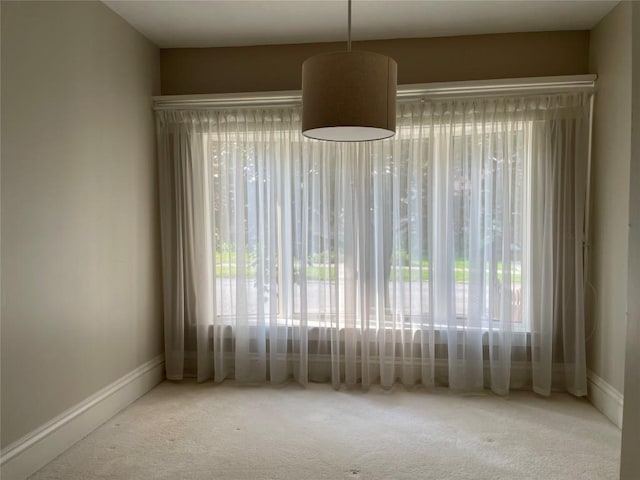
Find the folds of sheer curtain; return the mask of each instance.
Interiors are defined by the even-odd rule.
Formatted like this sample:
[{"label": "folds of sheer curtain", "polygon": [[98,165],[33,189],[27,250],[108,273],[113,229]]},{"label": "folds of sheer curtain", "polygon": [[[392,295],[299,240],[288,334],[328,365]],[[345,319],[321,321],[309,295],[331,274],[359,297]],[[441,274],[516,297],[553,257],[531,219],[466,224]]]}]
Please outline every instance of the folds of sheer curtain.
[{"label": "folds of sheer curtain", "polygon": [[499,393],[529,385],[544,395],[554,387],[585,395],[584,321],[582,281],[582,241],[586,171],[588,97],[584,94],[400,103],[396,138],[354,145],[312,141],[302,138],[298,108],[266,108],[229,110],[157,111],[160,181],[167,376],[175,380],[196,373],[198,380],[233,378],[245,381],[328,381],[338,384],[447,384],[458,391],[489,387]]}]

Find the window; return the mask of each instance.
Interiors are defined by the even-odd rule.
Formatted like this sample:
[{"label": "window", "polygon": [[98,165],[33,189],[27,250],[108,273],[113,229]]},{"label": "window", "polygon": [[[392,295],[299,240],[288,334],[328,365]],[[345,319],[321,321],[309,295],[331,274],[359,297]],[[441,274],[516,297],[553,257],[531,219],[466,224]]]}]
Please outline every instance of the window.
[{"label": "window", "polygon": [[250,324],[262,324],[269,318],[286,325],[331,326],[350,325],[360,328],[398,328],[415,330],[445,326],[433,304],[435,295],[458,317],[461,328],[469,326],[469,316],[476,328],[491,328],[492,323],[509,322],[514,330],[527,330],[528,316],[522,307],[528,284],[522,269],[527,253],[529,189],[533,122],[520,116],[488,124],[463,118],[456,122],[400,125],[397,139],[361,145],[326,144],[302,139],[295,125],[288,127],[278,113],[266,113],[267,129],[240,114],[234,120],[245,128],[209,132],[203,136],[210,194],[212,235],[215,254],[216,316],[232,325],[238,315],[246,316]]}]

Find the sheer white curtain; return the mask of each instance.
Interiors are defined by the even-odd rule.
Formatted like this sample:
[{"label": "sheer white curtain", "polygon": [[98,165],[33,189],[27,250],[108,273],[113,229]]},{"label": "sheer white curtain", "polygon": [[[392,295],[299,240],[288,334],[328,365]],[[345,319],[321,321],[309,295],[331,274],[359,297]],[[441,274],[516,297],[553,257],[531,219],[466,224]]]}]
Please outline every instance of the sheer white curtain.
[{"label": "sheer white curtain", "polygon": [[156,112],[160,169],[167,375],[172,380],[195,374],[199,380],[234,378],[244,381],[331,381],[335,386],[379,383],[388,388],[397,380],[406,385],[443,383],[457,390],[491,389],[504,394],[509,388],[531,386],[542,395],[560,387],[580,396],[586,394],[582,254],[589,98],[587,94],[400,102],[396,138],[377,142],[344,144],[306,140],[300,135],[300,113],[297,107]]}]

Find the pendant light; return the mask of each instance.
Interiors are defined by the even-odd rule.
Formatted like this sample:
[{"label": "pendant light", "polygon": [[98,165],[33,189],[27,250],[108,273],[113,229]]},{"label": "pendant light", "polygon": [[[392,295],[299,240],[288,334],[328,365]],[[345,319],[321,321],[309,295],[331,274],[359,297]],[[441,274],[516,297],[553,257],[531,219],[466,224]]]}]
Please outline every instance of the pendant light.
[{"label": "pendant light", "polygon": [[302,132],[304,136],[314,139],[347,142],[377,140],[390,137],[395,134],[396,111],[397,63],[389,57],[376,53],[351,50],[351,0],[348,0],[348,32],[347,51],[335,52],[313,56],[307,59],[302,65]]}]

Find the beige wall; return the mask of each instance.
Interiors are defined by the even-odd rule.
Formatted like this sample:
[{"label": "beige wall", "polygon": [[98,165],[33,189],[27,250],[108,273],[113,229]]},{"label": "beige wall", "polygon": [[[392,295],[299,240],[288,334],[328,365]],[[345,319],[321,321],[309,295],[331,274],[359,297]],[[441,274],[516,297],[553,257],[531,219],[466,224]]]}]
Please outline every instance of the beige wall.
[{"label": "beige wall", "polygon": [[[509,78],[581,74],[588,73],[589,51],[589,31],[584,31],[525,33],[354,42],[354,49],[370,50],[391,56],[398,62],[398,83],[403,84],[480,79]],[[314,54],[345,49],[344,43],[333,43],[215,48],[161,49],[162,95],[291,90],[301,89],[301,66],[303,61]]]},{"label": "beige wall", "polygon": [[624,388],[624,356],[626,333],[629,190],[631,128],[631,3],[622,2],[602,20],[591,32],[590,71],[599,74],[594,112],[590,252],[589,280],[595,290],[587,289],[587,305],[588,333],[595,330],[587,345],[588,368],[622,393]]},{"label": "beige wall", "polygon": [[151,95],[159,93],[159,50],[100,2],[57,3],[1,2],[1,95],[2,99],[1,230],[2,333],[1,340],[1,443],[3,447],[162,352],[161,290],[154,130]]},{"label": "beige wall", "polygon": [[629,290],[626,363],[625,370],[625,390],[622,441],[621,480],[636,480],[640,475],[640,407],[640,3],[635,2],[632,7],[632,53],[633,57],[632,74],[632,122],[630,215],[629,256]]}]

